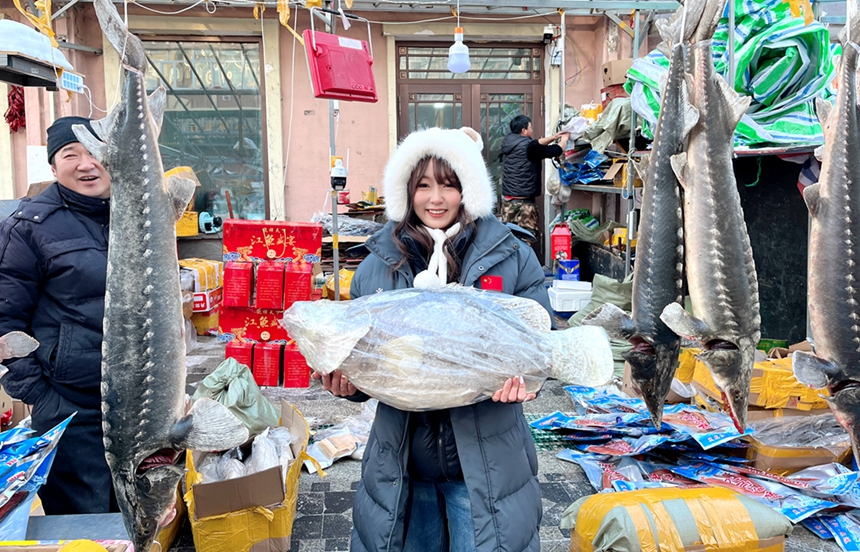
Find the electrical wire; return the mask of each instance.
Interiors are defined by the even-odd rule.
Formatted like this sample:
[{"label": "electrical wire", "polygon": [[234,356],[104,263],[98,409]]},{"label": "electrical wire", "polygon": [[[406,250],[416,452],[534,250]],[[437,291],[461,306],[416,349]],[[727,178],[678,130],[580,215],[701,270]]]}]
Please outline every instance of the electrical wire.
[{"label": "electrical wire", "polygon": [[[164,15],[172,15],[179,14],[192,9],[204,3],[209,4],[210,0],[198,0],[197,2],[191,5],[176,11],[171,12],[167,12],[151,8],[147,6],[140,2],[135,2],[136,5],[148,11],[159,14]],[[214,1],[211,1],[213,7],[211,12],[208,7],[207,5],[207,11],[211,14],[215,12],[216,4]]]},{"label": "electrical wire", "polygon": [[[284,166],[282,182],[285,206],[287,201],[287,193],[289,189],[289,185],[287,181],[287,172],[289,164],[289,160],[291,145],[291,140],[293,124],[294,109],[295,57],[297,42],[297,37],[293,35],[290,85],[290,100],[287,142],[284,155]],[[298,10],[294,10],[295,12],[293,28],[297,28]]]}]

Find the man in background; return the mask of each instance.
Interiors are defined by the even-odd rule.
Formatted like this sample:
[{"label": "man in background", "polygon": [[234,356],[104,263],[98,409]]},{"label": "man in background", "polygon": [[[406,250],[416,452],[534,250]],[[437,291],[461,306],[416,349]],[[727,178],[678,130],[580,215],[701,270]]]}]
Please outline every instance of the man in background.
[{"label": "man in background", "polygon": [[76,413],[60,440],[47,481],[38,491],[47,515],[119,512],[104,451],[100,389],[102,327],[105,301],[111,182],[107,171],[82,145],[72,131],[72,124],[84,125],[95,135],[89,120],[78,116],[57,119],[47,132],[47,153],[56,181],[35,197],[23,199],[14,213],[0,223],[0,335],[18,329],[36,338],[41,346],[30,356],[4,363],[10,371],[0,381],[10,395],[32,406],[32,426],[40,435],[72,414]]},{"label": "man in background", "polygon": [[[542,233],[539,216],[535,200],[542,193],[541,180],[541,160],[562,156],[569,134],[565,132],[559,132],[552,136],[534,140],[531,119],[524,115],[517,115],[510,123],[511,133],[505,136],[502,145],[503,162],[501,220],[515,224],[534,234],[534,240],[531,244],[538,254],[538,258],[542,258],[540,245]],[[551,144],[560,138],[560,142],[557,146]]]}]

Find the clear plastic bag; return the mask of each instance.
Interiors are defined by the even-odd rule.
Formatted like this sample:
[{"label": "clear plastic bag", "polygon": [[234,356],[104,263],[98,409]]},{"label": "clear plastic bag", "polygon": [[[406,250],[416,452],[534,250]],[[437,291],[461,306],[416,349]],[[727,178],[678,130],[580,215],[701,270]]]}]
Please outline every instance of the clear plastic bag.
[{"label": "clear plastic bag", "polygon": [[212,483],[220,480],[218,472],[218,467],[221,456],[213,453],[206,456],[203,461],[197,469],[198,473],[200,473],[202,477],[202,483]]},{"label": "clear plastic bag", "polygon": [[403,410],[416,411],[458,407],[489,399],[512,376],[523,376],[528,392],[537,392],[549,376],[570,384],[594,386],[609,382],[613,373],[612,355],[605,332],[593,326],[550,332],[549,313],[537,301],[456,285],[432,289],[408,289],[371,294],[349,302],[297,302],[284,314],[283,324],[310,366],[318,372],[326,374],[341,369],[356,387],[382,402]]},{"label": "clear plastic bag", "polygon": [[[384,224],[368,220],[355,218],[339,214],[338,217],[338,235],[363,236],[369,236],[380,230]],[[328,234],[332,234],[332,215],[323,211],[319,211],[312,216],[311,222],[319,222],[323,225],[324,231]]]},{"label": "clear plastic bag", "polygon": [[774,446],[816,448],[825,448],[838,456],[850,446],[850,439],[846,431],[837,421],[833,414],[828,413],[814,416],[781,417],[754,421],[749,424],[754,430],[754,435],[757,440],[766,445]]},{"label": "clear plastic bag", "polygon": [[356,449],[350,454],[351,458],[358,460],[362,459],[365,448],[375,416],[378,401],[372,399],[365,402],[361,412],[357,415],[348,417],[342,421],[328,428],[319,431],[314,434],[314,441],[321,441],[341,432],[345,429],[358,441]]},{"label": "clear plastic bag", "polygon": [[238,448],[234,448],[224,453],[218,462],[217,469],[218,480],[226,480],[246,476],[246,468],[240,458],[241,454]]},{"label": "clear plastic bag", "polygon": [[269,430],[267,429],[255,437],[252,444],[252,450],[251,454],[245,461],[246,475],[263,471],[280,465],[278,449],[276,444],[273,440],[269,438]]}]

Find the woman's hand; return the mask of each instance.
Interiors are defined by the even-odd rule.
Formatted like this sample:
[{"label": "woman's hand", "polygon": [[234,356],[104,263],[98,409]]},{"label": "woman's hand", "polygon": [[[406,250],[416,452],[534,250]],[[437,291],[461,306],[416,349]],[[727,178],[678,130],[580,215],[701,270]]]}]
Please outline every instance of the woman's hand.
[{"label": "woman's hand", "polygon": [[347,377],[338,369],[329,374],[324,374],[317,372],[312,372],[312,377],[316,379],[320,379],[324,389],[331,392],[334,396],[344,397],[351,396],[355,394],[357,390],[349,381]]},{"label": "woman's hand", "polygon": [[495,393],[492,398],[493,402],[513,403],[518,402],[520,403],[534,399],[537,395],[534,393],[527,393],[524,378],[522,376],[509,378],[505,382],[503,388]]}]

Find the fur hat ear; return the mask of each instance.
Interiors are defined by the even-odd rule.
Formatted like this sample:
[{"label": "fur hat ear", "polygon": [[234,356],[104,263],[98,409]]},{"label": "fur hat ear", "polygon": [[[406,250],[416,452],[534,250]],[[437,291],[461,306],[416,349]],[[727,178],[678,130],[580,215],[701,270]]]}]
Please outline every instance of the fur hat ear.
[{"label": "fur hat ear", "polygon": [[474,128],[463,126],[459,130],[463,132],[473,140],[477,144],[480,151],[483,151],[483,141],[481,136]]},{"label": "fur hat ear", "polygon": [[496,194],[482,154],[483,144],[480,134],[472,128],[464,127],[458,130],[446,130],[434,128],[413,132],[404,139],[392,155],[384,170],[383,183],[385,195],[386,214],[390,220],[399,222],[406,216],[408,205],[408,183],[414,169],[423,158],[430,156],[445,160],[458,176],[462,189],[462,205],[470,219],[475,220],[492,214]]}]

